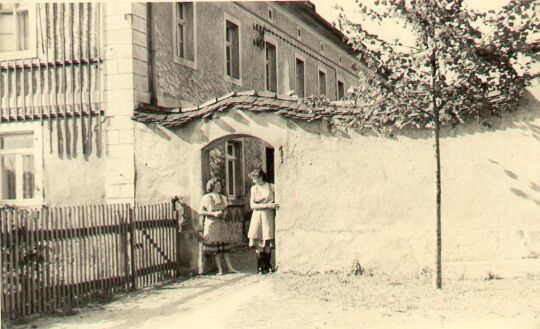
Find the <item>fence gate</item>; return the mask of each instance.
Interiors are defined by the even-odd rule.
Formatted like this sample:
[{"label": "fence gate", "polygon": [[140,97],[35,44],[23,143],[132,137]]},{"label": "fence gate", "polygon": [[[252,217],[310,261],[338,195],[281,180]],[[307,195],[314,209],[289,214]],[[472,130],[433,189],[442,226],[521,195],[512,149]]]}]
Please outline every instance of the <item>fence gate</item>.
[{"label": "fence gate", "polygon": [[131,273],[133,273],[132,280],[132,288],[137,288],[151,285],[175,277],[178,263],[178,244],[177,229],[178,222],[175,217],[170,202],[161,204],[138,206],[133,208],[131,232],[131,253],[133,257]]},{"label": "fence gate", "polygon": [[2,318],[12,319],[38,313],[43,313],[75,307],[91,300],[120,291],[126,291],[151,285],[178,275],[179,232],[176,209],[169,203],[133,207],[129,204],[76,206],[72,207],[54,207],[35,209],[0,209],[0,244],[2,268],[1,287],[2,294],[1,307]]}]

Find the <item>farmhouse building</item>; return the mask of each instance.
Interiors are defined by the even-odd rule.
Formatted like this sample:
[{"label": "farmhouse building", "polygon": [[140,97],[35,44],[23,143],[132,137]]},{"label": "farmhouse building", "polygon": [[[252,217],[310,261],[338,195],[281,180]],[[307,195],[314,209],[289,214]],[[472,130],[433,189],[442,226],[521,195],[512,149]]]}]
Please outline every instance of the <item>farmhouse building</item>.
[{"label": "farmhouse building", "polygon": [[[207,177],[221,176],[238,221],[249,212],[246,202],[249,183],[245,174],[258,166],[268,171],[276,187],[276,197],[281,206],[276,218],[276,263],[281,270],[318,271],[345,269],[356,260],[368,269],[393,274],[429,274],[433,269],[435,229],[434,163],[430,131],[406,131],[391,139],[363,132],[341,131],[329,123],[353,115],[354,110],[330,106],[314,109],[296,101],[300,98],[324,95],[333,101],[344,97],[348,88],[360,82],[368,73],[343,40],[343,35],[318,15],[310,2],[280,2],[112,3],[73,3],[28,5],[2,4],[0,10],[0,40],[0,122],[1,203],[25,206],[118,203],[145,204],[162,202],[178,195],[188,210],[183,229],[183,264],[187,272],[199,269],[197,209]],[[539,105],[534,91],[527,106],[486,130],[473,124],[442,131],[444,193],[443,198],[444,266],[456,277],[485,275],[489,271],[522,275],[540,270],[539,181]]]}]

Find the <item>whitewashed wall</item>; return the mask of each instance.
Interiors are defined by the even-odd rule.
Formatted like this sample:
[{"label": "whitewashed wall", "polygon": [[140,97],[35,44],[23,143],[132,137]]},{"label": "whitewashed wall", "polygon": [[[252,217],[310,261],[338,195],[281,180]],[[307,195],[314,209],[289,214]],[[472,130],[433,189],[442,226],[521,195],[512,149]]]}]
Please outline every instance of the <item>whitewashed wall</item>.
[{"label": "whitewashed wall", "polygon": [[[432,134],[428,131],[404,132],[393,138],[354,133],[346,137],[331,131],[320,123],[291,122],[274,114],[231,111],[207,122],[198,121],[173,131],[153,125],[135,124],[136,200],[142,203],[158,202],[176,195],[184,196],[186,203],[195,209],[203,192],[201,178],[201,149],[211,141],[233,134],[245,134],[261,138],[274,146],[276,154],[276,194],[281,207],[277,217],[277,264],[281,270],[291,270],[304,272],[348,269],[356,258],[367,271],[396,275],[430,275],[435,267],[435,165]],[[486,277],[488,272],[503,276],[540,273],[540,109],[538,101],[530,96],[530,103],[516,113],[507,116],[487,130],[473,123],[454,129],[445,129],[442,134],[443,200],[443,249],[444,273],[451,277]],[[195,267],[196,255],[194,248],[188,263]]]}]

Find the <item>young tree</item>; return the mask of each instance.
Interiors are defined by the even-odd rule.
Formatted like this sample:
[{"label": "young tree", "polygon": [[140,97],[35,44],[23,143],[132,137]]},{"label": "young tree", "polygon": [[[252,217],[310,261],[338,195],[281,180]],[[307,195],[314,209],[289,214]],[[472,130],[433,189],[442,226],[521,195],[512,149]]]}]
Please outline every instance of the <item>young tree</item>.
[{"label": "young tree", "polygon": [[349,38],[349,42],[358,51],[360,59],[379,74],[367,78],[365,84],[355,89],[352,94],[361,105],[361,114],[351,125],[387,130],[397,128],[412,127],[433,129],[434,135],[436,186],[436,233],[437,243],[436,266],[436,287],[442,289],[441,196],[441,172],[440,127],[444,125],[457,125],[473,118],[483,125],[489,125],[488,117],[515,110],[528,84],[535,76],[529,73],[534,53],[538,51],[538,42],[534,38],[540,27],[538,16],[539,4],[534,0],[512,0],[498,12],[479,13],[466,8],[463,0],[418,1],[414,0],[376,0],[372,9],[358,1],[359,10],[365,19],[381,22],[391,19],[398,19],[414,37],[415,43],[411,46],[405,46],[398,41],[386,42],[378,35],[368,33],[362,24],[353,22],[341,11],[338,21],[339,27]]}]

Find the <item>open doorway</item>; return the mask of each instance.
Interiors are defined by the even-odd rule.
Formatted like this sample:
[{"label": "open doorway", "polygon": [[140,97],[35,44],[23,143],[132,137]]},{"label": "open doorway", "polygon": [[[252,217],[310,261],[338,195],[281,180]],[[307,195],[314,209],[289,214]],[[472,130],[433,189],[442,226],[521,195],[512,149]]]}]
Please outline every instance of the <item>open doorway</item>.
[{"label": "open doorway", "polygon": [[[202,179],[201,183],[204,189],[207,181],[213,178],[218,178],[222,183],[222,193],[227,199],[229,212],[226,220],[234,238],[231,256],[233,263],[237,263],[238,269],[244,272],[256,272],[256,260],[254,252],[249,250],[247,234],[249,227],[252,211],[249,204],[252,181],[248,176],[253,170],[261,169],[267,173],[269,182],[274,184],[275,180],[274,147],[261,139],[255,137],[243,135],[232,135],[212,142],[202,149]],[[213,271],[213,265],[205,266],[204,273]],[[210,257],[204,257],[204,262],[213,263]]]}]

